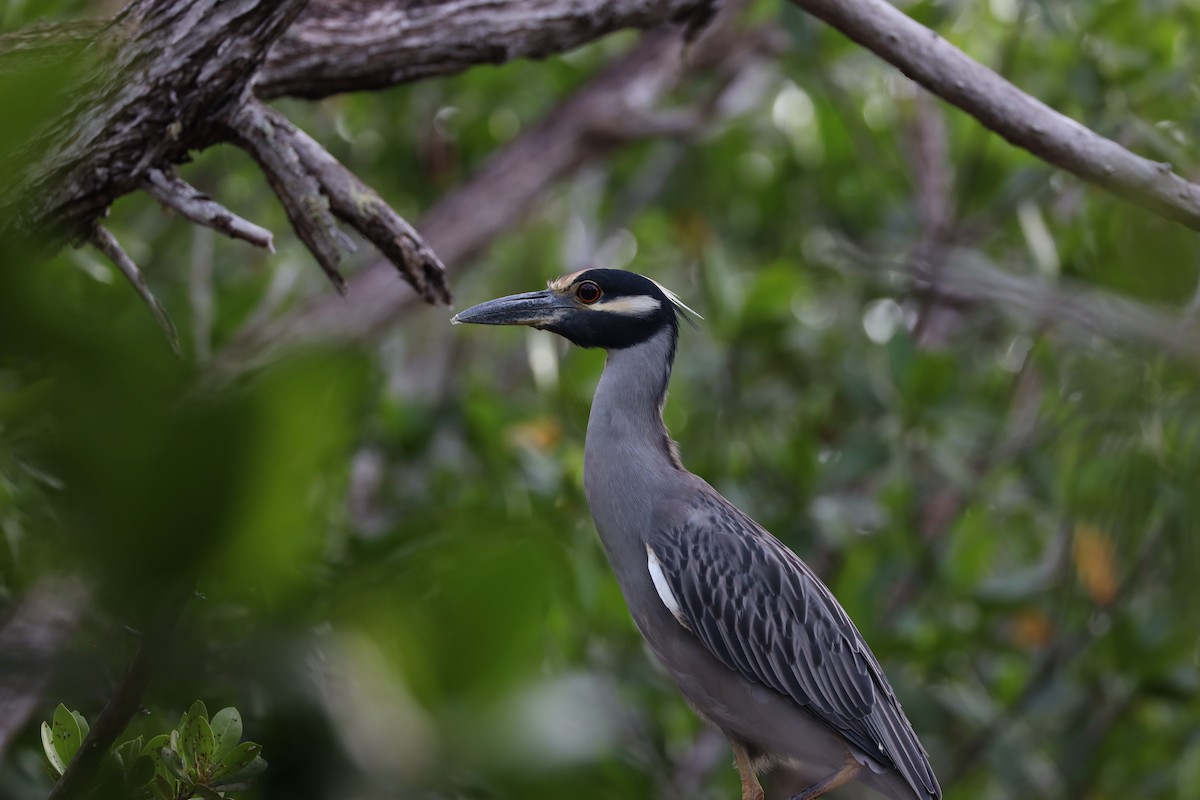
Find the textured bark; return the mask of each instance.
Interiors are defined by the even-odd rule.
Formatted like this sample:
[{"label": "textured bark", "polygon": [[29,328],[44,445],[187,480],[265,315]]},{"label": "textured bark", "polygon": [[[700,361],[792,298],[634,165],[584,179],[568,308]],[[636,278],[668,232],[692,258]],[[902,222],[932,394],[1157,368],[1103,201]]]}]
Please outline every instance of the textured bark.
[{"label": "textured bark", "polygon": [[375,89],[435,76],[453,74],[477,64],[498,64],[521,58],[540,58],[569,50],[623,28],[648,28],[670,20],[705,14],[711,0],[528,0],[500,3],[491,0],[316,0],[272,50],[255,91],[263,98],[288,95],[316,98],[339,92]]},{"label": "textured bark", "polygon": [[[373,241],[428,302],[448,302],[449,292],[439,259],[412,227],[303,133],[289,127],[286,147],[270,136],[282,119],[255,112],[249,91],[256,84],[261,98],[286,93],[314,96],[455,72],[474,64],[561,52],[620,28],[649,26],[669,19],[706,20],[712,0],[613,0],[528,0],[499,4],[486,0],[406,1],[392,0],[134,0],[111,22],[37,27],[0,38],[0,76],[46,64],[67,62],[81,65],[78,83],[62,94],[62,109],[21,152],[7,154],[0,170],[18,178],[0,205],[0,237],[43,253],[69,242],[93,241],[94,223],[119,196],[143,188],[195,221],[262,245],[270,236],[181,184],[160,180],[193,151],[229,138],[254,155],[283,203],[294,228],[340,291],[347,285],[336,267],[347,241],[331,217],[348,222]],[[298,152],[306,153],[307,166],[299,163]],[[107,253],[120,251],[113,239]],[[270,51],[270,65],[260,71]]]},{"label": "textured bark", "polygon": [[10,157],[8,174],[19,175],[17,186],[0,209],[0,235],[30,242],[37,236],[57,246],[63,239],[86,239],[90,224],[118,197],[140,187],[150,169],[186,161],[189,149],[206,147],[218,138],[213,123],[230,105],[238,103],[273,43],[294,20],[308,0],[280,0],[268,3],[251,0],[135,0],[83,47],[84,83],[73,89],[62,113],[25,150]]}]

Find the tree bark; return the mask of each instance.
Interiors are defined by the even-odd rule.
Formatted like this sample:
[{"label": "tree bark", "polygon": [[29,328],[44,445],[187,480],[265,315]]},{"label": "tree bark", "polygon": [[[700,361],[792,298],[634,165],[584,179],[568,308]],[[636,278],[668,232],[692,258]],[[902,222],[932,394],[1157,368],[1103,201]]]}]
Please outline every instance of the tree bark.
[{"label": "tree bark", "polygon": [[712,0],[573,0],[524,0],[497,4],[494,0],[314,0],[298,21],[272,49],[255,91],[264,99],[284,95],[317,98],[340,92],[382,88],[425,78],[458,73],[478,64],[498,64],[522,58],[541,58],[570,50],[625,27],[643,29],[705,12]]},{"label": "tree bark", "polygon": [[308,0],[279,0],[267,3],[256,0],[134,0],[83,47],[79,54],[88,73],[80,76],[84,82],[64,95],[65,107],[28,148],[10,158],[10,173],[18,176],[16,185],[0,208],[0,236],[29,245],[40,243],[43,249],[86,237],[90,226],[117,197],[139,188],[151,168],[163,168],[187,160],[188,150],[205,148],[220,137],[215,123],[229,106],[240,102],[272,43],[288,28]]}]

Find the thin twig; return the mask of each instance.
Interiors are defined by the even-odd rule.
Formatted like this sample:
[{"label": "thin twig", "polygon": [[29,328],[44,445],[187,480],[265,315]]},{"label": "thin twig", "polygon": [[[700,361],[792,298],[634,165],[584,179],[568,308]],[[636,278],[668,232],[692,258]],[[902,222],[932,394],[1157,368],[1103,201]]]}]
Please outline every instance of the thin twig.
[{"label": "thin twig", "polygon": [[169,176],[160,170],[152,169],[147,172],[144,186],[145,190],[163,204],[173,209],[192,222],[209,227],[228,236],[246,241],[275,253],[271,232],[238,216],[177,176]]},{"label": "thin twig", "polygon": [[1200,187],[1175,173],[1170,165],[1138,156],[1032,97],[884,0],[791,0],[795,5],[814,15],[895,66],[930,91],[975,117],[985,126],[1038,157],[1164,217],[1200,231]]},{"label": "thin twig", "polygon": [[109,258],[129,281],[152,312],[175,354],[182,358],[182,350],[177,330],[165,308],[152,292],[142,273],[111,233],[98,223],[93,223],[91,231],[90,242]]}]

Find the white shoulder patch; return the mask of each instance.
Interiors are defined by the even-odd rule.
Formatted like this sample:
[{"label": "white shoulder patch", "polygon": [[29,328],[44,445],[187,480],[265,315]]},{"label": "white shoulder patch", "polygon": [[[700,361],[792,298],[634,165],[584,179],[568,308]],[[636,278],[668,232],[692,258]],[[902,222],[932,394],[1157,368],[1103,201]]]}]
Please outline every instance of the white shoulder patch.
[{"label": "white shoulder patch", "polygon": [[683,616],[680,604],[671,589],[658,559],[651,546],[646,544],[648,570],[657,593],[664,604],[680,624],[686,628],[690,628]]}]

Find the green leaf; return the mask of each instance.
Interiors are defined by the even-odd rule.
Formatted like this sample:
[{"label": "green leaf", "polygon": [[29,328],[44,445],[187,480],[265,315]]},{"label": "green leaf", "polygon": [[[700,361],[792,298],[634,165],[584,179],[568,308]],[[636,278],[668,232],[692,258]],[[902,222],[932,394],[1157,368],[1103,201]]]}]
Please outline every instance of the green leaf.
[{"label": "green leaf", "polygon": [[211,725],[215,746],[214,758],[218,761],[235,748],[240,741],[243,731],[242,719],[238,710],[232,706],[220,710],[212,719]]},{"label": "green leaf", "polygon": [[80,740],[86,739],[90,731],[90,726],[83,715],[77,711],[72,710],[71,713],[78,725],[80,732]]},{"label": "green leaf", "polygon": [[239,745],[220,759],[211,775],[210,785],[217,785],[217,779],[229,776],[240,775],[242,771],[248,768],[256,759],[260,760],[259,755],[262,746],[252,742],[246,742]]},{"label": "green leaf", "polygon": [[52,771],[56,773],[55,777],[61,776],[65,771],[65,764],[55,748],[52,731],[49,723],[43,722],[41,725],[41,739],[44,753]]},{"label": "green leaf", "polygon": [[231,788],[235,786],[243,788],[254,778],[266,770],[268,764],[261,756],[257,756],[239,770],[225,774],[208,782],[208,785],[213,788]]},{"label": "green leaf", "polygon": [[69,764],[79,748],[82,738],[79,724],[74,715],[60,702],[54,713],[52,724],[54,747],[64,764]]},{"label": "green leaf", "polygon": [[148,755],[139,755],[132,762],[132,766],[128,769],[127,785],[131,788],[136,789],[144,786],[155,778],[157,766],[155,760]]},{"label": "green leaf", "polygon": [[183,759],[179,752],[171,747],[165,747],[160,750],[162,761],[171,777],[178,780],[190,783],[191,779],[187,772]]},{"label": "green leaf", "polygon": [[162,775],[156,774],[151,785],[151,792],[157,800],[175,800],[177,792],[177,782],[173,781]]},{"label": "green leaf", "polygon": [[162,749],[168,746],[169,742],[169,737],[165,734],[160,734],[150,739],[144,746],[142,750],[142,754],[150,758],[155,765],[156,769],[156,774],[161,776],[165,779],[169,779],[172,777],[163,760],[161,754]]},{"label": "green leaf", "polygon": [[198,700],[189,713],[184,729],[179,732],[179,742],[184,761],[196,782],[205,782],[214,764],[214,736],[203,707]]},{"label": "green leaf", "polygon": [[204,800],[225,800],[220,793],[204,785],[198,785],[192,788],[195,796],[198,796]]}]

